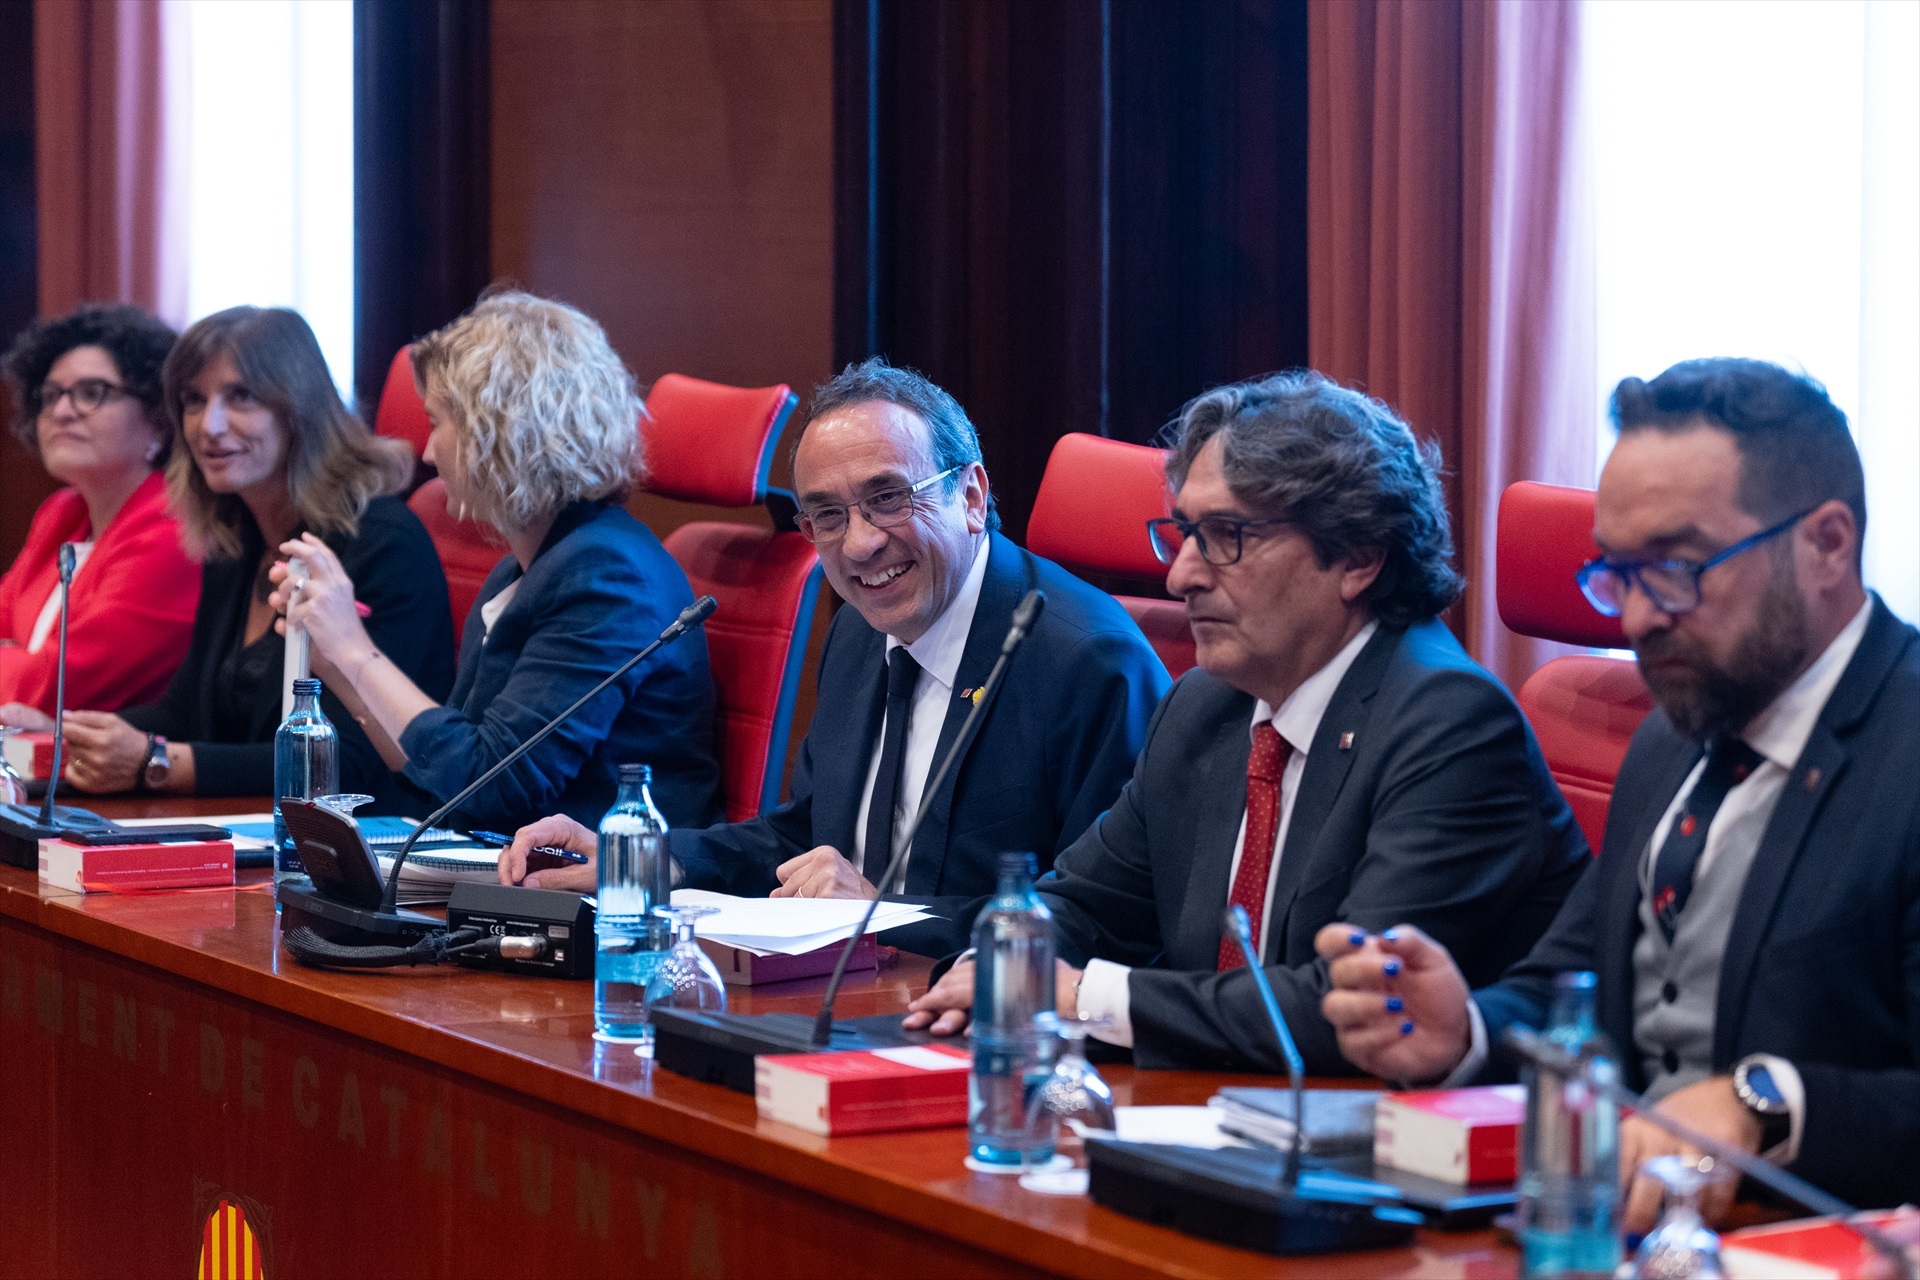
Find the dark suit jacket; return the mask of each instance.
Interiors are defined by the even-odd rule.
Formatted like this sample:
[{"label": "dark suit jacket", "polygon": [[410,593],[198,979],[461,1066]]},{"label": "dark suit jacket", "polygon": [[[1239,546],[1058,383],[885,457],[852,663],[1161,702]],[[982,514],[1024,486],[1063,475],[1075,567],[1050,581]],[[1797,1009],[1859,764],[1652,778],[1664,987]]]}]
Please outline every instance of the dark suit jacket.
[{"label": "dark suit jacket", "polygon": [[[1525,953],[1547,926],[1588,860],[1588,848],[1523,716],[1502,685],[1470,659],[1442,623],[1430,621],[1405,630],[1382,627],[1361,651],[1334,693],[1310,747],[1286,834],[1262,948],[1267,973],[1311,1074],[1351,1073],[1318,1006],[1329,979],[1314,951],[1314,934],[1330,921],[1348,921],[1372,930],[1409,922],[1445,941],[1469,974],[1496,975]],[[1136,1063],[1145,1067],[1284,1071],[1284,1061],[1249,971],[1215,972],[1233,853],[1244,808],[1253,698],[1199,669],[1184,675],[1160,706],[1131,780],[1112,809],[1063,855],[1039,888],[1055,916],[1062,957],[1077,968],[1093,957],[1130,965],[1129,1000]]]},{"label": "dark suit jacket", "polygon": [[[949,752],[972,705],[963,695],[983,685],[997,657],[1015,605],[1031,585],[1048,597],[1038,622],[1013,659],[915,837],[907,869],[906,898],[927,903],[943,920],[886,932],[885,942],[938,956],[963,948],[980,906],[995,887],[997,855],[1003,851],[1034,851],[1043,870],[1119,793],[1168,676],[1137,626],[1113,598],[993,533],[987,569],[932,768]],[[885,707],[885,638],[849,606],[835,615],[821,658],[816,712],[800,751],[788,803],[747,822],[672,833],[671,846],[691,885],[745,895],[767,895],[776,885],[775,866],[820,844],[851,852],[860,803]]]},{"label": "dark suit jacket", "polygon": [[[1768,1052],[1794,1063],[1806,1086],[1805,1128],[1794,1171],[1843,1198],[1874,1206],[1920,1199],[1920,784],[1920,632],[1895,618],[1877,598],[1864,638],[1831,696],[1779,800],[1741,894],[1722,969],[1715,1014],[1712,1065],[1722,1074],[1749,1053]],[[1544,1025],[1557,971],[1594,969],[1600,1023],[1619,1051],[1628,1084],[1644,1088],[1645,1078],[1633,1038],[1633,950],[1639,930],[1639,864],[1663,813],[1703,750],[1656,708],[1635,736],[1617,780],[1599,861],[1586,873],[1538,948],[1495,986],[1475,993],[1494,1046],[1509,1024]]]},{"label": "dark suit jacket", "polygon": [[[189,650],[160,701],[120,713],[133,727],[192,745],[198,795],[269,796],[274,788],[273,740],[281,719],[284,639],[270,628],[250,646],[242,643],[264,541],[249,517],[244,516],[243,547],[239,557],[206,562]],[[444,697],[453,680],[452,629],[445,578],[432,542],[417,517],[396,497],[378,497],[369,502],[353,537],[324,537],[354,584],[356,597],[371,608],[365,625],[372,642],[430,697]],[[328,689],[321,706],[340,738],[340,788],[377,797],[368,812],[395,812],[416,807],[413,797],[391,773],[362,729]]]},{"label": "dark suit jacket", "polygon": [[[507,556],[493,570],[468,615],[453,692],[445,705],[417,715],[402,733],[400,745],[410,754],[405,776],[443,804],[655,638],[694,599],[686,575],[650,531],[615,504],[582,502],[563,510],[524,575],[515,557]],[[507,831],[543,815],[560,811],[593,828],[616,799],[619,764],[646,763],[653,767],[652,797],[669,823],[705,824],[719,815],[718,773],[713,744],[714,696],[704,632],[696,630],[635,667],[464,804],[449,821]],[[516,594],[487,634],[479,607],[518,579]]]}]

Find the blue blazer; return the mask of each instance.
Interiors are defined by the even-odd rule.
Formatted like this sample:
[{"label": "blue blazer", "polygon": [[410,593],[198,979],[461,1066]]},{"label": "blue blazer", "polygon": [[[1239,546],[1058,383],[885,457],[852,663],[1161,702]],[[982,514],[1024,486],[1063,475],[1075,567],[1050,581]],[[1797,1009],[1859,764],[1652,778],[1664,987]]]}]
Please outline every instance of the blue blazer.
[{"label": "blue blazer", "polygon": [[[525,574],[510,554],[494,568],[467,617],[454,688],[446,704],[418,715],[402,732],[400,744],[409,757],[404,776],[444,803],[656,637],[694,599],[686,576],[652,533],[616,504],[584,502],[563,509]],[[619,764],[646,763],[653,767],[652,795],[669,824],[705,825],[720,814],[718,775],[714,746],[714,696],[704,632],[684,636],[626,674],[461,807],[449,821],[504,831],[559,811],[593,828],[615,800]],[[517,580],[517,591],[488,634],[480,608]]]},{"label": "blue blazer", "polygon": [[[943,919],[887,932],[884,941],[926,954],[943,955],[963,947],[979,908],[994,888],[999,852],[1036,852],[1041,872],[1112,803],[1129,775],[1155,704],[1169,684],[1164,668],[1134,622],[1112,597],[993,533],[983,585],[932,765],[936,769],[958,736],[972,702],[965,695],[983,684],[998,654],[1016,603],[1032,585],[1048,596],[1039,621],[1014,658],[917,833],[908,862],[906,899],[927,903]],[[765,896],[777,885],[774,867],[820,844],[851,852],[858,812],[885,707],[885,637],[847,606],[834,617],[820,660],[817,709],[798,757],[789,802],[749,822],[672,833],[671,846],[691,886]]]},{"label": "blue blazer", "polygon": [[[1751,1052],[1774,1054],[1794,1064],[1805,1085],[1805,1124],[1794,1172],[1855,1204],[1884,1205],[1920,1199],[1920,791],[1920,632],[1899,620],[1877,598],[1863,639],[1820,716],[1763,835],[1736,909],[1716,999],[1712,1065],[1721,1074]],[[1640,864],[1659,819],[1703,751],[1656,708],[1638,730],[1617,778],[1600,857],[1585,873],[1547,934],[1529,956],[1494,985],[1475,993],[1494,1047],[1510,1024],[1545,1025],[1555,973],[1572,968],[1596,971],[1598,1019],[1620,1054],[1625,1080],[1636,1089],[1647,1083],[1634,1041],[1632,952],[1639,930]],[[1494,1074],[1508,1072],[1496,1050]]]}]

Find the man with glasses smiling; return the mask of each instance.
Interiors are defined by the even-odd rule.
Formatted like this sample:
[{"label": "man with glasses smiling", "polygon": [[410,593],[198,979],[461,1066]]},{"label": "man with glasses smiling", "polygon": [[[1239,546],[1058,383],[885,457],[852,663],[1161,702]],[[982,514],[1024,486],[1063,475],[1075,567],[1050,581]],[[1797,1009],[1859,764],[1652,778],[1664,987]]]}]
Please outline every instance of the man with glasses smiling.
[{"label": "man with glasses smiling", "polygon": [[[1330,920],[1417,921],[1458,948],[1471,970],[1489,981],[1532,947],[1588,860],[1587,847],[1515,702],[1436,618],[1460,593],[1434,447],[1422,446],[1387,406],[1308,372],[1218,388],[1185,407],[1168,467],[1174,514],[1149,526],[1171,592],[1185,599],[1200,664],[1161,703],[1133,777],[1117,802],[1038,883],[1059,935],[1058,1011],[1112,1021],[1097,1037],[1132,1047],[1138,1066],[1282,1072],[1286,1066],[1238,947],[1222,933],[1223,908],[1245,907],[1259,953],[1311,1073],[1350,1072],[1319,1009],[1327,968],[1312,950],[1316,931]],[[965,1025],[972,995],[972,966],[962,961],[914,1006],[907,1022],[950,1034]]]},{"label": "man with glasses smiling", "polygon": [[[1591,604],[1621,619],[1657,705],[1636,735],[1616,781],[1603,850],[1535,951],[1494,985],[1461,973],[1447,947],[1418,929],[1327,928],[1319,941],[1336,985],[1323,1004],[1347,1056],[1365,1070],[1410,1083],[1479,1078],[1508,1025],[1543,1025],[1556,973],[1595,970],[1600,1024],[1620,1051],[1627,1082],[1693,1129],[1764,1154],[1841,1197],[1876,1206],[1920,1198],[1920,656],[1920,632],[1894,617],[1861,582],[1864,474],[1844,416],[1815,381],[1759,361],[1715,359],[1678,364],[1649,383],[1629,378],[1614,392],[1613,413],[1621,433],[1596,493],[1595,538],[1603,553],[1577,575]],[[1647,1230],[1660,1206],[1658,1185],[1635,1174],[1644,1159],[1680,1149],[1672,1139],[1635,1118],[1623,1128],[1624,1229]],[[1705,1209],[1715,1218],[1733,1197],[1732,1179],[1708,1188]]]}]

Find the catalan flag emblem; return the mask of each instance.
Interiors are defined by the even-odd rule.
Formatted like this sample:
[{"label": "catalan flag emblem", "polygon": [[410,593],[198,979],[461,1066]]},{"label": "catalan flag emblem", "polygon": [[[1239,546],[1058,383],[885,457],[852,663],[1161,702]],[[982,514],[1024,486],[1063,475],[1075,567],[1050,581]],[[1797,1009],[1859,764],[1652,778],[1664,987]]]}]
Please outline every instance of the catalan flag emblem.
[{"label": "catalan flag emblem", "polygon": [[204,1225],[196,1280],[264,1280],[264,1268],[258,1240],[241,1207],[222,1198]]}]

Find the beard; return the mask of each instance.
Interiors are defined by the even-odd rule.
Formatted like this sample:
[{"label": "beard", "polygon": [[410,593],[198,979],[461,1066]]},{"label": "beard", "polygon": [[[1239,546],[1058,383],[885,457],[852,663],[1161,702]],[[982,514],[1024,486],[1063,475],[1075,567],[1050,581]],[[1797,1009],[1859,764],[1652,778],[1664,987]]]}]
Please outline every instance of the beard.
[{"label": "beard", "polygon": [[1702,742],[1719,733],[1736,733],[1777,698],[1805,666],[1809,644],[1806,612],[1791,559],[1781,558],[1777,562],[1759,603],[1754,621],[1724,665],[1715,661],[1701,646],[1670,629],[1649,633],[1634,645],[1642,675],[1656,700],[1679,731]]}]

